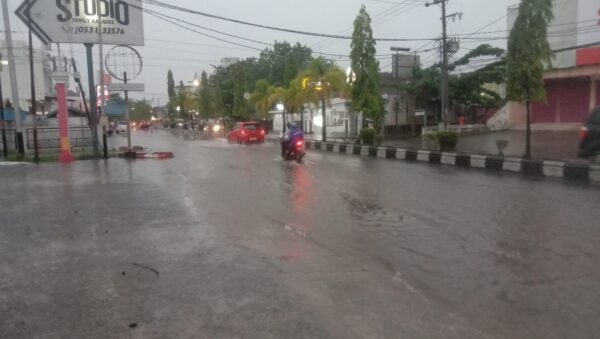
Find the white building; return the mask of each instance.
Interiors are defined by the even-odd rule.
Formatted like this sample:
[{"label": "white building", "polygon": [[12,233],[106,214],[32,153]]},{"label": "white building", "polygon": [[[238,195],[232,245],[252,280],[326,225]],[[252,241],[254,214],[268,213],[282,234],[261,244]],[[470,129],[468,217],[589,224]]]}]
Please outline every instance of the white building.
[{"label": "white building", "polygon": [[[332,98],[326,108],[326,113],[327,135],[332,138],[343,138],[346,134],[346,126],[348,126],[348,136],[352,137],[357,135],[358,125],[362,118],[362,114],[355,114],[350,111],[350,99]],[[304,120],[303,129],[305,133],[313,133],[317,138],[321,136],[323,123],[322,109],[321,105],[316,105],[312,104],[307,104],[303,113],[286,113],[286,121],[292,121],[299,125]],[[282,132],[284,124],[283,112],[279,110],[274,110],[270,112],[273,122],[273,132]]]},{"label": "white building", "polygon": [[[28,44],[25,41],[13,41],[13,47],[15,62],[17,81],[17,88],[19,96],[19,107],[28,112],[31,105],[31,88]],[[45,100],[47,96],[52,96],[53,91],[52,82],[50,78],[51,66],[50,59],[48,51],[41,49],[34,49],[34,61],[35,89],[36,101],[39,103]],[[2,83],[3,94],[4,100],[9,99],[12,103],[12,88],[10,78],[10,67],[4,64],[0,75]],[[8,56],[5,41],[1,39],[0,44],[0,52],[3,60],[7,60]],[[38,103],[38,114],[42,114],[42,108]]]}]

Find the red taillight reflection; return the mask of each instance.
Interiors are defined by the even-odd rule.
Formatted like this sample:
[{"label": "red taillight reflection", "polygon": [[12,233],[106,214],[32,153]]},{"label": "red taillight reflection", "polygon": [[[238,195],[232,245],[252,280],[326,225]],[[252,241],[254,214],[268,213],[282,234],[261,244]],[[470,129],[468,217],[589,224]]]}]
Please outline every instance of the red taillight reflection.
[{"label": "red taillight reflection", "polygon": [[298,141],[296,144],[296,146],[301,147],[303,146],[303,142],[302,141]]},{"label": "red taillight reflection", "polygon": [[589,131],[588,130],[586,127],[582,127],[580,130],[580,138],[582,138],[582,139],[588,136]]}]

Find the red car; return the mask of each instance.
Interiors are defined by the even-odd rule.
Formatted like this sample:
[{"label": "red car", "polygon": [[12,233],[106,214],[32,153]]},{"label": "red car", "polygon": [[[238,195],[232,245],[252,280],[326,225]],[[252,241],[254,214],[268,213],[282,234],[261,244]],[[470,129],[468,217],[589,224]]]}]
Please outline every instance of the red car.
[{"label": "red car", "polygon": [[241,122],[235,123],[232,131],[228,133],[226,137],[229,142],[236,142],[240,144],[245,143],[265,143],[265,135],[266,133],[259,123],[249,121],[247,122]]}]

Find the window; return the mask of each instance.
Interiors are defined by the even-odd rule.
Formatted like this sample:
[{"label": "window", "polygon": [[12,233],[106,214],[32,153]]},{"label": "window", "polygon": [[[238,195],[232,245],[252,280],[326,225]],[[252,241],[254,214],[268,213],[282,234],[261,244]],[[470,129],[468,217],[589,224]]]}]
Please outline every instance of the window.
[{"label": "window", "polygon": [[244,124],[244,129],[249,130],[257,130],[261,127],[257,124]]}]

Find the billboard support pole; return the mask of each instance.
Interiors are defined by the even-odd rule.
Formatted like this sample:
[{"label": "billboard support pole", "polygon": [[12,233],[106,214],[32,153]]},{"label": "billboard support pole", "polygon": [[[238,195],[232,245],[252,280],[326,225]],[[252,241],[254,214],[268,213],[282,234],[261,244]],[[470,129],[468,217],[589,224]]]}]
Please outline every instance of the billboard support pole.
[{"label": "billboard support pole", "polygon": [[87,58],[88,78],[88,82],[90,93],[90,108],[89,123],[91,131],[92,137],[92,142],[93,152],[94,158],[99,159],[100,155],[99,148],[98,132],[97,127],[97,105],[95,83],[94,78],[94,74],[93,57],[92,52],[93,44],[89,43],[84,44],[86,51]]}]

